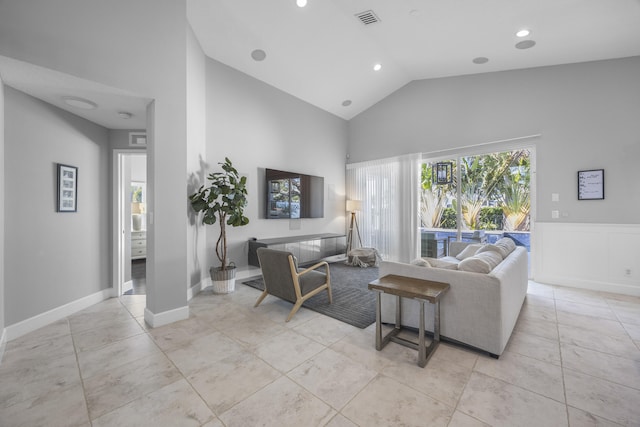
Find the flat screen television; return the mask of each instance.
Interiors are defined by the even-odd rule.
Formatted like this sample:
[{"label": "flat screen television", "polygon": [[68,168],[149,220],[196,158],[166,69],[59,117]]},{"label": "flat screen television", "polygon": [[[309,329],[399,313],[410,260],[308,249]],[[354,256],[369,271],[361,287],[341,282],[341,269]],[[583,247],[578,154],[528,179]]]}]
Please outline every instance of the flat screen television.
[{"label": "flat screen television", "polygon": [[324,178],[310,175],[271,169],[265,169],[266,195],[266,219],[324,218]]}]

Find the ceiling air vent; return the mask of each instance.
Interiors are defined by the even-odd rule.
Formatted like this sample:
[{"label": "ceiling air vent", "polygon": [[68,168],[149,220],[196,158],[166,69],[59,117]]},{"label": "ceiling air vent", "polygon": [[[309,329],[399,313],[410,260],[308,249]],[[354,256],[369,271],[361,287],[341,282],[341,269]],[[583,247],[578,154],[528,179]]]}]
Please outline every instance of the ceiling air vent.
[{"label": "ceiling air vent", "polygon": [[370,10],[356,14],[355,16],[365,25],[368,25],[380,22],[380,19],[376,16],[374,12]]}]

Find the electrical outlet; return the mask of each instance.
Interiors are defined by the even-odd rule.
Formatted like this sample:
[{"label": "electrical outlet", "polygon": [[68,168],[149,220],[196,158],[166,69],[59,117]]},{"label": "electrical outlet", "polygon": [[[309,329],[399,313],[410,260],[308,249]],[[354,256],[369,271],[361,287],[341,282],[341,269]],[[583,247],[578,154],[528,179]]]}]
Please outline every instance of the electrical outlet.
[{"label": "electrical outlet", "polygon": [[552,219],[556,219],[559,218],[560,214],[561,213],[557,210],[552,210]]}]

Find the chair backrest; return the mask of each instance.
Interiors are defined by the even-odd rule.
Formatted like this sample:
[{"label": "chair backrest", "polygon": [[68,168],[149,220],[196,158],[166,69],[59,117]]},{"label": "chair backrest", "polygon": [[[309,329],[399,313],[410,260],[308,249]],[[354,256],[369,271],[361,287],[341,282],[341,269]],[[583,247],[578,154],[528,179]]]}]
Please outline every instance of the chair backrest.
[{"label": "chair backrest", "polygon": [[291,302],[295,302],[297,298],[294,287],[294,283],[289,259],[294,256],[289,252],[266,248],[258,248],[257,253],[265,286],[268,293]]}]

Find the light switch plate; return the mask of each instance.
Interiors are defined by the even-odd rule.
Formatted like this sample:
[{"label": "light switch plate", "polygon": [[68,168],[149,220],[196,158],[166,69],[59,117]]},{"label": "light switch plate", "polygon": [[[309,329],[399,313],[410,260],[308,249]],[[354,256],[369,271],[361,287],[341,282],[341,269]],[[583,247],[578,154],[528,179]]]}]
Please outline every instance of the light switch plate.
[{"label": "light switch plate", "polygon": [[557,210],[553,210],[552,213],[552,218],[554,219],[558,219],[559,217],[559,211]]},{"label": "light switch plate", "polygon": [[553,202],[558,202],[559,200],[559,193],[552,193],[552,198],[551,198]]}]

